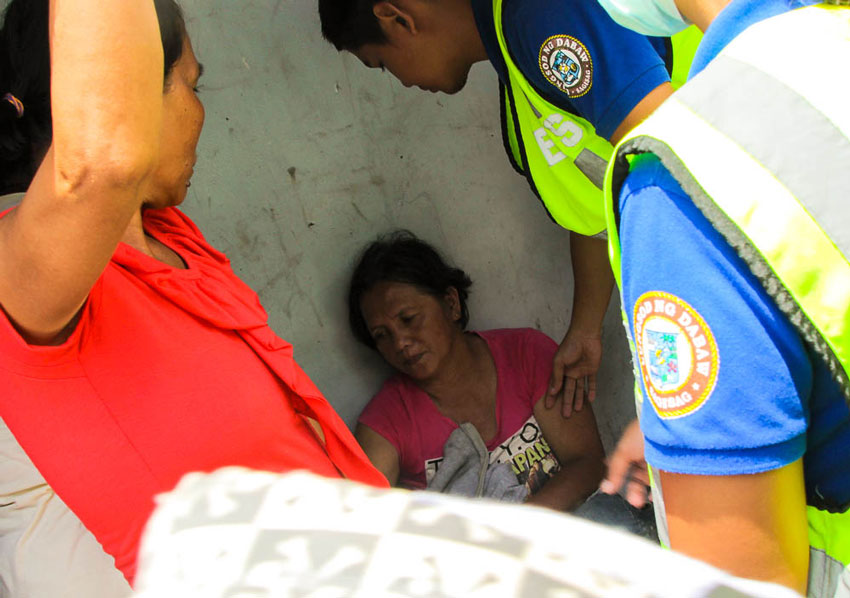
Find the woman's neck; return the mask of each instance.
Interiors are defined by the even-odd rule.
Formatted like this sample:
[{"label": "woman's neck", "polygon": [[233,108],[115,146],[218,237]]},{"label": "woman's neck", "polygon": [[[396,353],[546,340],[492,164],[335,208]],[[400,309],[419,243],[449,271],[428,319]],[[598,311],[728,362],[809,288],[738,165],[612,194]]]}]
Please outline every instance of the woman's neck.
[{"label": "woman's neck", "polygon": [[148,243],[148,237],[146,236],[143,224],[142,212],[139,209],[132,217],[122,237],[122,242],[147,255],[153,257],[153,253]]},{"label": "woman's neck", "polygon": [[[453,344],[452,350],[446,360],[446,365],[435,378],[422,382],[419,386],[426,392],[442,407],[450,407],[459,402],[466,401],[480,394],[489,395],[486,391],[490,386],[487,374],[495,370],[490,352],[485,340],[473,333],[461,332]],[[486,390],[483,394],[480,389]]]},{"label": "woman's neck", "polygon": [[178,269],[185,269],[186,266],[182,258],[175,252],[145,232],[141,209],[132,218],[122,238],[122,242],[132,247],[142,253],[159,261]]}]

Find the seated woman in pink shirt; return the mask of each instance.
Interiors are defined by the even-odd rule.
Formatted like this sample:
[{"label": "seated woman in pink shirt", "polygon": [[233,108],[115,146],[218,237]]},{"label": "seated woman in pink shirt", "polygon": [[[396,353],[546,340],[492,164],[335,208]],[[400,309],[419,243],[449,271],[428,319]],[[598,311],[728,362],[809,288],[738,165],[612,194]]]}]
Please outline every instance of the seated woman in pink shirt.
[{"label": "seated woman in pink shirt", "polygon": [[349,292],[349,322],[356,339],[379,352],[396,371],[362,412],[355,434],[373,464],[395,485],[415,489],[429,487],[443,460],[443,448],[451,433],[465,422],[471,423],[486,446],[491,464],[509,463],[518,483],[527,487],[529,497],[526,502],[565,511],[574,509],[596,490],[604,472],[604,453],[590,404],[566,420],[556,407],[547,410],[543,401],[557,344],[543,333],[530,328],[477,331],[465,331],[470,316],[466,301],[471,280],[462,270],[448,266],[433,248],[404,230],[369,245],[352,275]]}]

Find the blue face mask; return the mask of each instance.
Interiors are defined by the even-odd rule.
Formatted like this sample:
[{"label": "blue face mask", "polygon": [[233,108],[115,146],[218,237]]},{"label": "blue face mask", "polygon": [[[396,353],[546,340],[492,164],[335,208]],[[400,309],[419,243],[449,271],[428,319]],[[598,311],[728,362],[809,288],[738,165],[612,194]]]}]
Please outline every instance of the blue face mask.
[{"label": "blue face mask", "polygon": [[685,29],[690,23],[679,13],[674,0],[597,0],[613,20],[622,26],[647,36],[669,37]]}]

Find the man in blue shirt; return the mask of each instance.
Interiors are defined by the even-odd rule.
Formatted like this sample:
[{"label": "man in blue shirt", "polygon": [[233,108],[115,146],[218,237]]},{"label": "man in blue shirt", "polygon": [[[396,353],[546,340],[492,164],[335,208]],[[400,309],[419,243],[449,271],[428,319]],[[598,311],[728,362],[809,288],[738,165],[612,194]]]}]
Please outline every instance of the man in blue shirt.
[{"label": "man in blue shirt", "polygon": [[[672,93],[668,71],[672,61],[669,39],[644,37],[615,24],[594,0],[423,0],[319,0],[323,35],[339,49],[355,53],[367,67],[387,69],[407,87],[415,85],[424,90],[456,93],[464,87],[472,64],[489,59],[498,73],[503,86],[510,86],[507,59],[514,64],[534,94],[558,109],[588,121],[599,136],[614,143]],[[601,327],[613,284],[604,240],[574,233],[570,237],[575,286],[571,324],[555,358],[547,404],[551,406],[561,396],[564,416],[568,416],[574,406],[580,410],[585,392],[591,401],[595,394],[595,376],[601,357]],[[524,172],[535,192],[544,191],[525,163]],[[547,145],[531,142],[527,152],[547,151]],[[522,161],[508,146],[508,153],[514,163]],[[505,52],[498,41],[500,32],[504,36]],[[596,209],[601,217],[601,201]]]},{"label": "man in blue shirt", "polygon": [[[648,153],[632,152],[631,165],[615,199],[614,218],[619,239],[621,291],[642,392],[641,424],[646,461],[658,472],[671,547],[743,576],[778,581],[803,592],[808,587],[809,596],[847,596],[848,571],[840,572],[850,556],[850,411],[842,389],[819,353],[819,341],[801,330],[800,317],[788,317],[790,299],[764,280],[773,280],[739,242],[734,230],[719,225],[704,198],[721,188],[711,183],[717,177],[732,177],[736,182],[725,195],[750,183],[732,172],[715,173],[704,165],[712,160],[693,155],[685,167],[698,179],[695,186],[678,174],[678,161],[668,161],[663,150],[647,149]],[[710,88],[704,83],[714,78],[698,77],[727,48],[719,63],[724,73],[739,71],[762,87],[775,86],[775,80],[743,65],[743,59],[759,52],[752,36],[732,47],[744,30],[811,3],[788,0],[734,0],[715,3],[704,0],[678,0],[678,10],[706,31],[695,58],[689,83],[676,95],[684,105],[716,104],[698,117],[715,127],[733,121],[739,138],[752,140],[780,123],[770,109],[774,98],[799,93],[779,84],[767,99],[736,96],[735,88]],[[779,116],[793,127],[780,143],[760,152],[744,149],[772,172],[790,172],[794,195],[802,197],[818,183],[801,164],[820,160],[820,156],[801,157],[803,140],[821,134],[828,158],[850,150],[846,139],[825,137],[833,128],[828,111],[814,94],[820,83],[844,76],[848,47],[837,44],[842,53],[821,55],[807,46],[819,64],[806,72],[806,87],[813,97]],[[640,461],[641,440],[631,428],[612,458],[606,490],[619,488],[630,463]],[[846,162],[838,158],[835,174],[815,196],[839,195],[847,182]],[[794,65],[778,51],[768,57],[766,70],[781,76]],[[635,135],[636,144],[660,129],[651,127],[673,113],[667,105]],[[834,286],[831,303],[846,326],[848,298]],[[787,180],[776,174],[754,190],[772,199],[769,183]],[[802,237],[799,246],[782,247],[785,256],[810,250]],[[839,214],[834,202],[831,215],[818,214],[822,228]],[[707,127],[695,144],[710,144],[714,128]],[[612,14],[623,21],[637,17],[613,7]],[[743,88],[743,78],[722,82]],[[695,127],[683,134],[699,137],[702,130]],[[839,38],[846,37],[846,27],[839,25]],[[816,254],[802,261],[823,259]],[[780,211],[778,201],[768,209]]]}]

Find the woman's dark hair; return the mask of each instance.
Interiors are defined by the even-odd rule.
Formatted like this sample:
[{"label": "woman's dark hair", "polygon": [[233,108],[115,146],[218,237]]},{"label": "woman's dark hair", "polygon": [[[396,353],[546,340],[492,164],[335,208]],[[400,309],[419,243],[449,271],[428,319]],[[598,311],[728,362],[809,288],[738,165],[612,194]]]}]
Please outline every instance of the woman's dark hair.
[{"label": "woman's dark hair", "polygon": [[439,298],[443,298],[451,286],[457,290],[461,309],[460,326],[464,330],[470,318],[466,301],[472,281],[463,270],[449,266],[432,246],[416,237],[412,232],[400,230],[386,236],[380,237],[365,249],[354,271],[349,285],[348,302],[350,327],[357,340],[375,350],[376,346],[362,314],[361,303],[362,296],[380,282],[396,282],[414,285],[424,292]]},{"label": "woman's dark hair", "polygon": [[373,6],[379,0],[319,0],[319,13],[323,37],[335,46],[338,51],[354,51],[368,43],[381,44],[387,41],[383,32],[373,11]]},{"label": "woman's dark hair", "polygon": [[[52,122],[50,100],[49,7],[49,0],[12,0],[4,11],[2,27],[0,31],[0,194],[26,191],[52,141]],[[154,0],[160,28],[164,54],[164,73],[166,82],[174,65],[182,55],[185,32],[185,24],[181,10],[174,0]],[[15,105],[3,99],[8,92],[22,102],[24,109],[23,116],[19,118]]]}]

